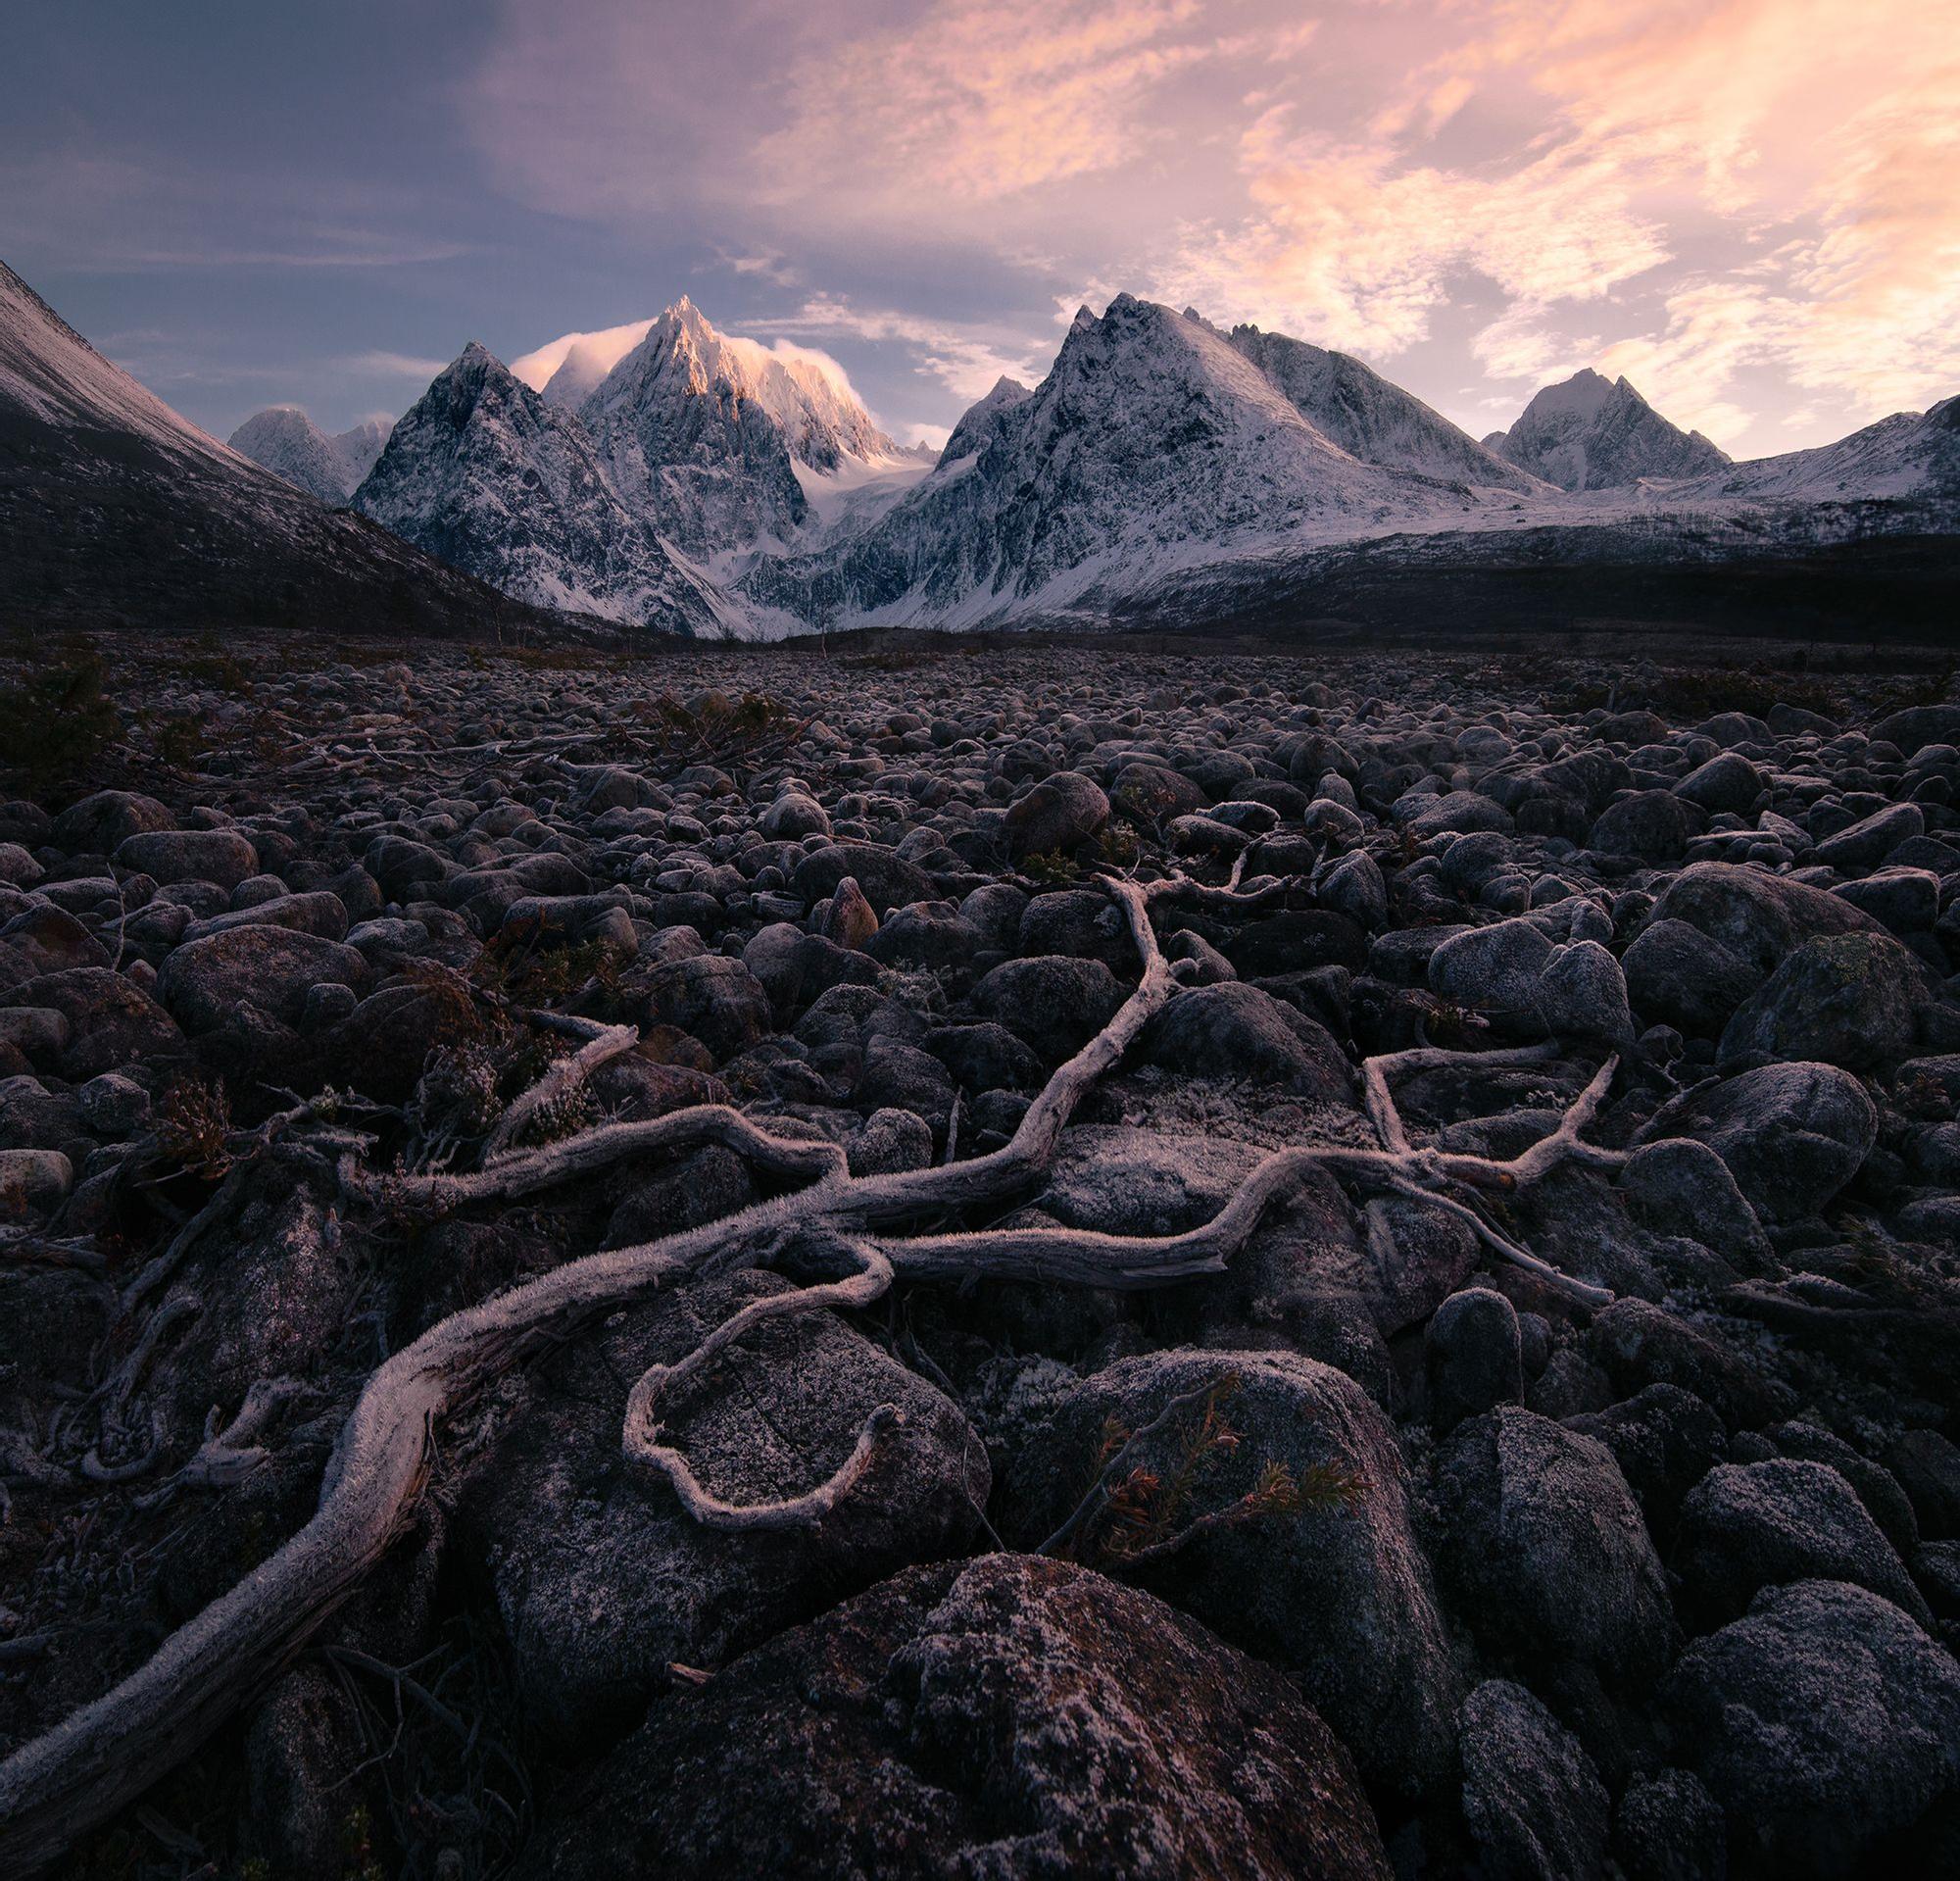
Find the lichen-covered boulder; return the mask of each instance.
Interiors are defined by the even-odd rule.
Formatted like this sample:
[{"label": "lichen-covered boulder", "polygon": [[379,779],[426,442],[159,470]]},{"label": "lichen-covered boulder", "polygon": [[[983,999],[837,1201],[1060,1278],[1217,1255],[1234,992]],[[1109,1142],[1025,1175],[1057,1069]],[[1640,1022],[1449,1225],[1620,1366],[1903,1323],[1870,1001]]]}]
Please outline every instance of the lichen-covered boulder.
[{"label": "lichen-covered boulder", "polygon": [[1438,1459],[1437,1493],[1448,1539],[1438,1563],[1456,1608],[1480,1636],[1512,1651],[1527,1662],[1552,1668],[1569,1659],[1595,1670],[1603,1679],[1637,1687],[1662,1670],[1676,1639],[1665,1575],[1634,1497],[1607,1447],[1522,1408],[1503,1407],[1458,1427]]},{"label": "lichen-covered boulder", "polygon": [[1089,1873],[1172,1881],[1199,1874],[1230,1881],[1387,1881],[1389,1871],[1373,1818],[1343,1747],[1280,1673],[1239,1654],[1152,1597],[1069,1563],[999,1554],[974,1561],[914,1568],[740,1659],[705,1687],[663,1703],[545,1822],[519,1871],[521,1881],[600,1881],[642,1871],[685,1878],[792,1874],[819,1881],[926,1881],[954,1874],[1012,1881]]},{"label": "lichen-covered boulder", "polygon": [[1812,1580],[1763,1591],[1745,1616],[1690,1646],[1665,1684],[1663,1696],[1679,1744],[1725,1810],[1738,1839],[1760,1850],[1772,1872],[1820,1877],[1847,1874],[1882,1836],[1908,1827],[1960,1774],[1960,1664],[1900,1609],[1870,1591],[1836,1581]]},{"label": "lichen-covered boulder", "polygon": [[[1142,1581],[1242,1646],[1298,1673],[1307,1695],[1348,1745],[1369,1781],[1412,1793],[1435,1782],[1447,1764],[1457,1682],[1434,1601],[1429,1569],[1412,1531],[1405,1472],[1391,1425],[1357,1383],[1332,1366],[1286,1353],[1184,1351],[1125,1360],[1082,1381],[1030,1440],[1010,1476],[1005,1514],[1009,1539],[1032,1547],[1062,1525],[1095,1476],[1109,1426],[1141,1431],[1182,1395],[1215,1393],[1215,1411],[1236,1441],[1206,1448],[1201,1487],[1154,1513],[1172,1529],[1252,1492],[1268,1468],[1283,1468],[1296,1485],[1321,1490],[1299,1508],[1213,1527],[1137,1572]],[[1172,1417],[1140,1448],[1135,1462],[1161,1483],[1174,1480],[1204,1413],[1200,1405]],[[1120,1561],[1125,1538],[1091,1530],[1080,1544],[1088,1559]]]}]

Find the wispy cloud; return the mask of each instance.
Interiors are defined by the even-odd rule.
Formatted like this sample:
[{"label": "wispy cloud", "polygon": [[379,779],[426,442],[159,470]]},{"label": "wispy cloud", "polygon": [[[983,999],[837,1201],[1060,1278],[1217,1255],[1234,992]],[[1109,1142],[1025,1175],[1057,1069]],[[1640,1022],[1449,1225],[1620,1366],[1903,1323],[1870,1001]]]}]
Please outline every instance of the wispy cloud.
[{"label": "wispy cloud", "polygon": [[915,357],[917,370],[968,402],[986,394],[1001,377],[1036,378],[1047,371],[1048,358],[1009,329],[943,322],[887,309],[864,309],[833,296],[809,298],[797,312],[761,322],[775,331],[900,344]]},{"label": "wispy cloud", "polygon": [[[93,149],[44,151],[0,164],[0,246],[32,248],[74,272],[182,270],[365,270],[415,267],[452,260],[470,251],[465,243],[418,225],[412,192],[332,185],[289,174],[256,174]],[[213,223],[223,225],[224,239],[212,240]]]},{"label": "wispy cloud", "polygon": [[[736,282],[825,283],[781,329],[886,344],[958,397],[1036,364],[1052,299],[1106,282],[1411,365],[1432,398],[1487,373],[1523,399],[1538,379],[1582,364],[1618,365],[1684,421],[1777,447],[1792,409],[1829,428],[1940,396],[1960,383],[1960,11],[1916,0],[732,0],[685,36],[640,0],[511,0],[504,27],[467,99],[485,160],[521,202],[632,229],[660,218],[709,229]],[[988,318],[947,317],[953,291],[927,285],[954,272],[986,282]]]},{"label": "wispy cloud", "polygon": [[426,382],[442,372],[451,362],[445,360],[424,358],[384,350],[370,350],[342,358],[338,363],[347,371],[371,376],[415,379]]}]

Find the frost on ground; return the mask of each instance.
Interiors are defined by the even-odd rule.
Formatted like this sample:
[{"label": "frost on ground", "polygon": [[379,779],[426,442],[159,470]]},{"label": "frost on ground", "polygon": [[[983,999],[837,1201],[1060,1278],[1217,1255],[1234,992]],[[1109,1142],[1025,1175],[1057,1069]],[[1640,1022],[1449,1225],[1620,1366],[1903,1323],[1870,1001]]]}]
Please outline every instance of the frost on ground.
[{"label": "frost on ground", "polygon": [[138,639],[35,649],[0,673],[14,726],[0,826],[0,1868],[101,1875],[1123,1874],[1759,1875],[1946,1871],[1960,1835],[1959,1013],[1960,715],[1941,676],[1657,666],[1623,648],[1552,659],[919,643],[879,652],[681,649],[656,658]]}]

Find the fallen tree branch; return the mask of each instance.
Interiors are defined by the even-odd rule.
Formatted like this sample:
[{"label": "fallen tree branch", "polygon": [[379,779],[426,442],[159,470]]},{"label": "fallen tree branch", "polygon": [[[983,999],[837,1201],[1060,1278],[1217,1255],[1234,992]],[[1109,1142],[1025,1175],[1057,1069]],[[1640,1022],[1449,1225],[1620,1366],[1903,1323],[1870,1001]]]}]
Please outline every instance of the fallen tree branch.
[{"label": "fallen tree branch", "polygon": [[[356,1401],[326,1469],[316,1515],[258,1568],[178,1629],[130,1676],[0,1762],[0,1872],[25,1873],[48,1864],[195,1750],[306,1643],[408,1525],[427,1476],[433,1426],[524,1358],[673,1282],[757,1265],[796,1234],[824,1229],[858,1245],[873,1230],[973,1205],[1001,1205],[1048,1168],[1073,1112],[1176,990],[1149,918],[1154,900],[1193,898],[1193,886],[1176,877],[1148,884],[1104,877],[1105,890],[1123,907],[1144,967],[1139,984],[1107,1023],[1050,1078],[1005,1147],[968,1162],[853,1179],[836,1145],[775,1136],[725,1106],[706,1106],[643,1123],[609,1124],[534,1150],[506,1152],[474,1174],[374,1177],[344,1136],[333,1143],[344,1184],[385,1206],[451,1207],[531,1193],[632,1157],[725,1143],[779,1179],[808,1178],[808,1185],[656,1242],[585,1256],[441,1320],[376,1368]],[[1311,1167],[1356,1175],[1506,1190],[1586,1150],[1576,1136],[1602,1098],[1614,1066],[1609,1061],[1550,1138],[1514,1163],[1425,1149],[1293,1148],[1266,1159],[1204,1228],[1155,1240],[1048,1228],[875,1241],[863,1274],[840,1286],[882,1292],[891,1275],[986,1273],[1079,1278],[1097,1286],[1153,1286],[1222,1266],[1265,1211]],[[654,1459],[701,1518],[725,1527],[779,1521],[788,1508],[802,1519],[850,1491],[895,1414],[880,1408],[840,1471],[808,1497],[757,1510],[733,1509],[703,1492],[675,1452]],[[1244,910],[1268,905],[1275,888],[1200,890],[1200,906]],[[738,1314],[678,1368],[700,1363],[756,1319]],[[648,1422],[658,1378],[637,1386],[626,1440]],[[128,1366],[110,1388],[121,1404],[134,1378]],[[822,1303],[786,1294],[783,1312]],[[168,1306],[145,1332],[152,1345]]]}]

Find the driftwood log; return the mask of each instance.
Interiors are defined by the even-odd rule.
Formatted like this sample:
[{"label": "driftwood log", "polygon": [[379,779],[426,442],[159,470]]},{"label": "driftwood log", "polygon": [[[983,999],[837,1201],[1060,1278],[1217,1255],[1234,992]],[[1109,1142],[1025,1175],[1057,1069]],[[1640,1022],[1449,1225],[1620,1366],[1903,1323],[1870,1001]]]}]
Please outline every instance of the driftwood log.
[{"label": "driftwood log", "polygon": [[[846,1498],[895,1412],[874,1411],[850,1458],[831,1479],[782,1503],[738,1509],[710,1495],[661,1434],[655,1411],[662,1391],[769,1313],[871,1302],[897,1279],[1006,1277],[1117,1289],[1152,1288],[1223,1269],[1265,1214],[1313,1170],[1417,1197],[1467,1219],[1494,1250],[1589,1307],[1607,1303],[1605,1291],[1562,1273],[1505,1237],[1469,1203],[1476,1192],[1511,1192],[1568,1161],[1609,1165],[1621,1159],[1581,1140],[1615,1072],[1606,1062],[1550,1135],[1511,1161],[1444,1153],[1412,1143],[1391,1094],[1393,1077],[1471,1055],[1423,1050],[1368,1061],[1362,1090],[1382,1147],[1305,1146],[1281,1150],[1256,1166],[1211,1221],[1186,1233],[1148,1239],[1052,1227],[906,1234],[906,1225],[1013,1200],[1048,1168],[1077,1105],[1118,1062],[1177,986],[1151,925],[1152,904],[1165,899],[1244,911],[1267,905],[1286,885],[1245,888],[1208,888],[1180,876],[1148,883],[1104,877],[1144,963],[1140,982],[1108,1023],[1052,1076],[1005,1146],[977,1159],[853,1178],[837,1146],[777,1135],[726,1106],[702,1106],[648,1122],[608,1123],[533,1150],[511,1147],[527,1120],[596,1065],[636,1042],[627,1027],[601,1031],[509,1109],[476,1171],[387,1177],[363,1167],[358,1149],[338,1148],[343,1182],[357,1195],[388,1211],[441,1211],[538,1192],[618,1162],[720,1143],[793,1189],[706,1225],[643,1245],[592,1254],[441,1320],[371,1372],[324,1471],[318,1512],[278,1551],[179,1629],[133,1674],[0,1763],[0,1872],[23,1875],[44,1868],[196,1750],[307,1644],[406,1528],[429,1476],[435,1426],[487,1384],[545,1346],[662,1288],[767,1262],[800,1236],[822,1233],[851,1253],[856,1275],[752,1304],[680,1363],[642,1377],[623,1411],[622,1449],[629,1460],[667,1478],[694,1518],[730,1529],[819,1521]],[[251,1418],[211,1435],[205,1472],[217,1482],[258,1432]],[[1496,1064],[1552,1056],[1553,1047],[1474,1055]]]}]

